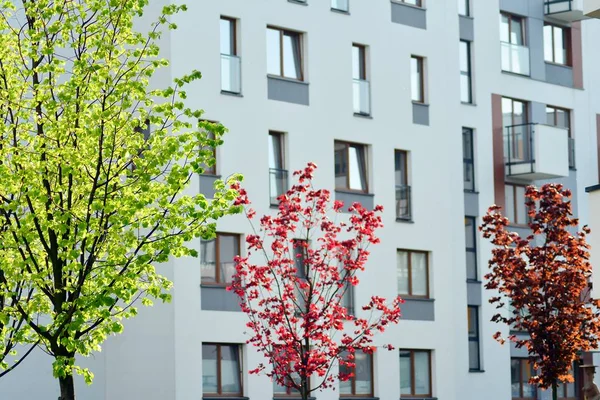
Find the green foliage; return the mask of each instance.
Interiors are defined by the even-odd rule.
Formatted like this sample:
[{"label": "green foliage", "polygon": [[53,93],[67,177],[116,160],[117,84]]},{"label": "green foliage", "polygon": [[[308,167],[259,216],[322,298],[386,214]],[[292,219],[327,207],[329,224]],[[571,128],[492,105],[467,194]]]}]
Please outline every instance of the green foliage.
[{"label": "green foliage", "polygon": [[[219,181],[214,198],[210,200],[188,188],[192,177],[214,162],[211,147],[221,144],[224,126],[200,120],[202,110],[186,108],[184,87],[201,78],[197,70],[175,80],[173,86],[151,90],[150,81],[158,69],[168,66],[156,43],[162,31],[175,28],[170,16],[185,10],[185,6],[168,5],[146,34],[134,31],[134,20],[142,15],[149,0],[46,0],[26,1],[0,0],[0,114],[4,122],[0,127],[0,330],[5,342],[0,342],[0,354],[15,343],[38,343],[54,356],[54,376],[64,378],[80,372],[89,383],[93,375],[75,364],[75,354],[86,356],[99,349],[107,336],[123,332],[122,320],[136,315],[135,300],[149,306],[154,298],[169,302],[171,282],[156,272],[155,266],[174,257],[198,255],[185,244],[191,240],[214,235],[214,222],[222,216],[242,211],[232,205],[237,193],[228,184],[242,179],[234,175],[227,184]],[[147,123],[151,134],[146,138],[143,131]]]}]

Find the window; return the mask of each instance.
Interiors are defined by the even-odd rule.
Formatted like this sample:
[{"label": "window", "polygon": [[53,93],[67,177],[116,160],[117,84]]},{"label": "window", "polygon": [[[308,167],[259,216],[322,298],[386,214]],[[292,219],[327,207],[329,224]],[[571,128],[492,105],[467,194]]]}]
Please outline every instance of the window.
[{"label": "window", "polygon": [[476,241],[477,233],[476,217],[464,217],[465,225],[465,235],[466,249],[467,271],[467,280],[477,281],[478,277],[477,272],[477,256]]},{"label": "window", "polygon": [[[217,155],[216,146],[209,145],[201,149],[204,151],[211,152],[214,162],[212,165],[202,164],[203,171],[202,174],[205,175],[217,175]],[[206,135],[207,140],[215,141],[215,136],[213,132],[208,130],[201,127],[201,128]],[[206,124],[213,124],[217,125],[217,122],[205,120],[201,120],[201,123]]]},{"label": "window", "polygon": [[219,344],[214,344],[202,343],[202,349],[203,395],[230,397],[243,395],[241,371],[241,357],[239,345]]},{"label": "window", "polygon": [[236,19],[225,17],[221,17],[220,22],[220,42],[221,64],[221,89],[223,92],[236,93],[241,93],[241,63],[240,59],[237,55],[237,44]]},{"label": "window", "polygon": [[526,42],[525,40],[524,19],[520,17],[511,14],[501,13],[500,34],[500,38],[501,42],[508,43],[515,45],[521,46],[525,46]]},{"label": "window", "polygon": [[296,32],[271,27],[267,27],[267,54],[268,58],[267,63],[268,74],[303,81],[302,51],[302,33]]},{"label": "window", "polygon": [[276,205],[279,203],[278,198],[288,190],[288,172],[285,168],[284,147],[284,133],[269,131],[269,163],[270,205]]},{"label": "window", "polygon": [[468,103],[472,103],[472,88],[471,65],[471,42],[462,40],[460,42],[459,54],[460,56],[460,72],[461,94],[461,102]]},{"label": "window", "polygon": [[[287,385],[279,385],[275,379],[273,379],[273,392],[276,397],[300,397],[300,391],[293,387],[289,387],[295,384],[299,386],[301,384],[301,380],[299,374],[290,370],[293,364],[289,364],[290,369],[287,370],[287,375],[284,379]],[[310,386],[310,378],[309,380],[309,388]]]},{"label": "window", "polygon": [[468,16],[470,16],[470,0],[458,0],[458,9],[459,15]]},{"label": "window", "polygon": [[349,0],[331,0],[331,9],[347,12],[349,11]]},{"label": "window", "polygon": [[527,208],[525,202],[525,191],[527,187],[508,183],[505,186],[505,215],[513,225],[525,225],[528,221]]},{"label": "window", "polygon": [[[354,368],[350,368],[346,366],[340,366],[340,374],[352,374],[353,376],[348,380],[339,382],[340,397],[360,396],[363,397],[372,397],[374,384],[373,375],[373,358],[372,354],[367,354],[361,351],[357,351],[353,354],[355,358],[354,363]],[[345,352],[341,354],[344,359],[348,356]]]},{"label": "window", "polygon": [[571,370],[569,371],[569,375],[573,377],[574,381],[575,382],[567,383],[560,382],[558,388],[558,400],[578,400],[578,392],[577,387],[578,379],[577,372],[579,369],[579,365],[576,361],[573,366]]},{"label": "window", "polygon": [[535,385],[530,384],[529,380],[534,374],[533,364],[528,359],[522,358],[511,358],[511,383],[512,399],[515,400],[537,399],[537,393]]},{"label": "window", "polygon": [[429,298],[429,287],[428,280],[429,278],[428,253],[423,251],[403,250],[397,250],[397,279],[398,293],[403,296]]},{"label": "window", "polygon": [[552,106],[546,106],[547,124],[550,125],[563,128],[568,131],[569,140],[568,144],[569,150],[569,167],[573,169],[575,166],[575,151],[574,140],[572,136],[571,125],[570,110]]},{"label": "window", "polygon": [[366,46],[357,44],[352,44],[352,63],[353,85],[353,99],[354,113],[364,115],[370,115],[370,95],[369,82],[367,81],[366,50]]},{"label": "window", "polygon": [[469,371],[481,371],[480,358],[480,350],[479,327],[479,318],[478,314],[479,310],[477,306],[468,306],[468,329],[469,351]]},{"label": "window", "polygon": [[564,65],[570,65],[570,48],[569,44],[570,40],[570,29],[564,27],[548,24],[544,24],[544,57],[545,61]]},{"label": "window", "polygon": [[341,190],[347,190],[356,191],[368,193],[367,174],[366,145],[336,141],[334,145],[335,173],[335,181],[336,189]]},{"label": "window", "polygon": [[463,166],[464,186],[464,190],[472,192],[475,191],[474,161],[474,152],[473,133],[473,129],[463,127],[462,130],[463,158]]},{"label": "window", "polygon": [[530,136],[530,126],[528,123],[528,108],[526,102],[514,99],[503,97],[502,102],[503,126],[505,127],[504,144],[504,156],[506,160],[511,162],[528,161],[531,159],[531,145],[529,140]]},{"label": "window", "polygon": [[402,3],[403,3],[419,7],[423,7],[423,1],[421,0],[398,0]]},{"label": "window", "polygon": [[212,284],[225,285],[230,283],[235,272],[235,266],[234,257],[240,254],[240,236],[236,234],[217,233],[216,238],[209,240],[201,240],[200,256],[201,270],[201,280],[202,284]]},{"label": "window", "polygon": [[408,153],[403,150],[395,150],[395,179],[396,201],[396,218],[402,220],[412,220],[411,199],[411,189],[408,183]]},{"label": "window", "polygon": [[411,56],[411,95],[412,101],[420,103],[425,103],[424,77],[424,61],[422,57],[416,56]]},{"label": "window", "polygon": [[426,350],[412,350],[400,349],[400,389],[401,397],[410,397],[414,396],[425,397],[432,397],[431,382],[431,352]]}]

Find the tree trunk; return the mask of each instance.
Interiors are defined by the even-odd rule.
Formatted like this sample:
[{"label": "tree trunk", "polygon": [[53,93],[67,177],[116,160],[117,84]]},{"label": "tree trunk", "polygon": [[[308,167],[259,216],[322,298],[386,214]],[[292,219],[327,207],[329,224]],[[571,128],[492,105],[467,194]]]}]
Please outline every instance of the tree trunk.
[{"label": "tree trunk", "polygon": [[557,400],[558,398],[557,382],[555,380],[552,385],[552,398],[553,400]]},{"label": "tree trunk", "polygon": [[58,400],[75,400],[74,380],[72,373],[64,377],[60,378],[59,377],[60,392],[61,392],[60,396]]},{"label": "tree trunk", "polygon": [[310,392],[308,383],[309,383],[308,379],[304,377],[301,380],[301,384],[302,388],[301,393],[302,400],[309,400]]}]

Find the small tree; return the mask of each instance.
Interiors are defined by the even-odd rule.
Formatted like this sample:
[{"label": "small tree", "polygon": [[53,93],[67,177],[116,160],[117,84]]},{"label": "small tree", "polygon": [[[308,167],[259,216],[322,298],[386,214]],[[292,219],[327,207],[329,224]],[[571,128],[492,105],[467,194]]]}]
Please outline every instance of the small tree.
[{"label": "small tree", "polygon": [[99,349],[106,338],[123,330],[121,320],[136,315],[135,300],[150,306],[152,299],[169,300],[170,281],[156,272],[155,265],[176,257],[196,254],[185,245],[190,239],[214,235],[214,222],[222,216],[242,209],[232,205],[238,193],[219,181],[213,201],[188,190],[191,179],[214,161],[211,148],[221,143],[224,127],[199,120],[203,111],[186,107],[183,86],[201,77],[197,70],[176,80],[172,87],[154,88],[148,83],[158,69],[169,64],[160,58],[157,43],[162,31],[175,28],[171,17],[186,7],[168,4],[145,34],[132,28],[150,2],[146,0],[0,0],[0,131],[0,318],[2,338],[0,351],[5,352],[17,342],[37,343],[54,358],[53,372],[60,385],[61,400],[74,400],[73,372],[79,372],[91,383],[92,373],[76,365],[76,355],[86,356]]},{"label": "small tree", "polygon": [[[373,296],[368,304],[361,309],[369,313],[367,318],[360,318],[351,314],[344,303],[344,298],[359,281],[357,273],[364,270],[369,254],[368,245],[380,243],[374,232],[382,226],[380,205],[370,212],[356,202],[348,209],[351,214],[348,223],[331,221],[327,213],[339,213],[344,205],[337,200],[331,207],[329,191],[313,189],[312,182],[315,165],[310,162],[305,169],[294,173],[299,181],[287,193],[279,197],[279,210],[276,217],[263,216],[260,221],[260,231],[247,237],[248,257],[238,257],[234,282],[230,288],[240,297],[242,309],[251,320],[247,325],[254,332],[248,341],[258,348],[270,362],[272,370],[266,373],[280,385],[299,391],[303,399],[308,399],[311,392],[333,386],[338,378],[344,382],[351,377],[349,373],[334,373],[333,368],[337,365],[354,368],[354,352],[359,351],[371,354],[374,350],[372,338],[376,331],[383,332],[388,325],[399,321],[401,300],[398,296],[389,307],[384,298]],[[250,204],[243,190],[237,204]],[[253,264],[254,257],[264,257],[264,263]],[[257,373],[266,368],[262,364],[249,373]],[[254,215],[254,211],[247,209],[246,214],[250,220]],[[309,383],[310,377],[318,377],[318,382]],[[337,237],[342,234],[346,235],[345,240]]]},{"label": "small tree", "polygon": [[[515,343],[517,348],[525,347],[528,351],[530,361],[538,373],[529,382],[543,389],[552,388],[553,398],[557,398],[557,382],[573,382],[573,377],[569,373],[580,352],[597,348],[600,335],[600,320],[597,309],[600,301],[587,299],[588,281],[592,273],[586,239],[589,229],[585,227],[574,235],[570,230],[577,227],[578,220],[572,217],[571,192],[557,184],[547,184],[539,188],[528,186],[525,192],[531,235],[522,239],[517,233],[508,231],[509,220],[500,214],[498,206],[492,206],[483,220],[482,230],[484,238],[490,238],[495,247],[489,265],[492,271],[486,275],[486,289],[498,290],[501,296],[489,300],[499,309],[509,300],[512,310],[507,317],[500,313],[493,316],[492,321],[503,323],[515,330],[528,332],[529,337],[525,338],[512,335],[508,338]],[[494,337],[503,344],[504,340],[499,331]]]}]

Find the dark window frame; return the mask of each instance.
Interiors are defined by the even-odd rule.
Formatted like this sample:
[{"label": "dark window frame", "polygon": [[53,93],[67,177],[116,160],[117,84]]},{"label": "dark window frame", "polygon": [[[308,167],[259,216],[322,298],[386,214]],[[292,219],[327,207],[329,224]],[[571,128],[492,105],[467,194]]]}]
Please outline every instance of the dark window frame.
[{"label": "dark window frame", "polygon": [[[297,81],[304,82],[305,78],[304,69],[304,33],[297,31],[270,25],[267,25],[267,29],[275,30],[279,32],[279,67],[280,71],[279,74],[270,74],[270,75]],[[285,76],[284,61],[284,37],[285,35],[297,37],[298,43],[298,52],[297,56],[299,57],[300,73],[298,78],[289,77]]]},{"label": "dark window frame", "polygon": [[[398,355],[401,352],[409,352],[410,354],[411,383],[411,394],[401,394],[400,397],[403,398],[412,398],[419,397],[428,398],[432,397],[432,369],[431,350],[413,349],[408,349],[400,348]],[[415,353],[419,352],[427,353],[428,357],[429,377],[429,393],[425,394],[415,394],[415,386],[416,388],[415,379]]]},{"label": "dark window frame", "polygon": [[[526,32],[527,32],[526,27],[526,17],[521,16],[505,12],[500,12],[501,16],[507,17],[508,21],[508,42],[504,42],[511,44],[524,47],[528,47],[528,42]],[[513,19],[516,23],[517,19],[520,23],[521,31],[521,36],[523,40],[523,44],[513,43],[510,34],[512,31],[512,27]]]},{"label": "dark window frame", "polygon": [[[335,147],[337,144],[341,144],[345,145],[346,158],[345,159],[348,164],[346,167],[346,187],[339,187],[338,188],[336,184],[335,190],[343,191],[345,192],[362,193],[369,194],[369,168],[368,149],[368,145],[360,143],[352,142],[341,140],[334,140],[334,159],[335,157]],[[348,166],[350,161],[350,148],[353,147],[357,149],[357,151],[361,151],[364,159],[364,163],[365,189],[363,190],[354,189],[350,188],[350,170]]]},{"label": "dark window frame", "polygon": [[[538,398],[537,393],[537,388],[536,388],[534,397],[523,397],[523,387],[526,382],[523,381],[523,376],[524,368],[529,367],[533,367],[530,363],[528,358],[516,357],[511,357],[511,362],[518,359],[519,365],[519,391],[520,397],[512,397],[511,393],[511,400],[535,400]],[[511,383],[512,381],[512,375],[511,377]]]},{"label": "dark window frame", "polygon": [[[430,255],[428,251],[405,249],[397,249],[396,254],[403,252],[407,253],[408,267],[408,293],[397,293],[404,298],[430,299],[431,292],[430,287]],[[414,253],[425,254],[426,266],[425,270],[426,274],[426,295],[416,295],[412,294],[412,288],[413,284],[412,279],[412,254]]]},{"label": "dark window frame", "polygon": [[[481,371],[481,347],[480,336],[479,311],[479,307],[468,305],[468,321],[471,321],[472,316],[474,323],[474,335],[471,335],[471,331],[469,328],[468,334],[468,338],[469,342],[477,342],[477,366],[475,367],[471,366],[470,361],[471,358],[469,353],[469,371]],[[473,314],[470,314],[472,310]]]},{"label": "dark window frame", "polygon": [[[551,40],[552,58],[551,60],[547,60],[544,53],[544,62],[567,66],[572,66],[571,30],[571,28],[547,22],[544,22],[544,30],[546,26],[551,27]],[[564,63],[558,62],[556,61],[555,46],[555,29],[561,29],[563,32],[563,39],[566,51],[566,58]]]},{"label": "dark window frame", "polygon": [[427,104],[427,101],[425,91],[425,57],[415,55],[411,55],[411,75],[412,73],[412,60],[415,60],[417,63],[417,71],[420,71],[419,82],[419,96],[418,94],[419,99],[412,99],[412,76],[411,79],[411,99],[413,103],[422,104]]},{"label": "dark window frame", "polygon": [[[203,387],[203,397],[222,397],[224,398],[235,397],[235,398],[243,396],[244,391],[243,370],[243,361],[242,346],[238,344],[229,343],[225,343],[203,342],[202,345],[213,346],[217,346],[217,393],[205,392]],[[238,364],[240,385],[240,393],[230,393],[222,394],[222,383],[221,379],[222,375],[221,368],[221,346],[234,347],[237,351]]]},{"label": "dark window frame", "polygon": [[[460,44],[464,43],[466,46],[467,67],[467,71],[460,70],[460,76],[466,76],[468,80],[468,99],[463,101],[462,97],[462,90],[461,93],[461,103],[473,104],[473,96],[472,73],[471,50],[471,41],[464,40],[460,40]],[[460,50],[459,53],[460,55]]]},{"label": "dark window frame", "polygon": [[[516,187],[523,187],[526,191],[527,185],[508,182],[505,182],[505,194],[506,192],[506,186],[510,186],[513,187],[513,216],[504,215],[509,219],[510,226],[524,227],[528,227],[529,217],[527,213],[527,207],[525,203],[526,201],[526,197],[523,198],[523,202],[522,207],[524,207],[525,213],[525,222],[517,221],[518,213],[518,207],[517,209],[518,203]],[[508,209],[505,206],[505,215]]]},{"label": "dark window frame", "polygon": [[217,232],[214,239],[215,253],[215,282],[206,282],[202,281],[202,275],[201,278],[201,285],[206,286],[223,287],[228,286],[231,282],[221,282],[220,263],[220,237],[232,237],[237,238],[237,251],[233,251],[235,255],[241,255],[241,247],[242,235],[237,233]]},{"label": "dark window frame", "polygon": [[340,391],[340,399],[353,398],[374,398],[374,359],[373,354],[364,353],[360,350],[356,350],[355,353],[360,352],[366,355],[370,360],[370,393],[366,394],[356,394],[356,367],[351,368],[353,377],[352,375],[349,380],[347,380],[351,382],[351,394],[342,394]]},{"label": "dark window frame", "polygon": [[221,15],[220,20],[227,21],[231,24],[230,27],[231,42],[230,44],[233,49],[233,54],[227,54],[225,55],[236,56],[238,55],[237,32],[237,23],[238,19],[231,17],[226,16],[222,16]]},{"label": "dark window frame", "polygon": [[[359,66],[359,78],[353,78],[365,81],[367,80],[367,64],[366,60],[367,56],[367,46],[362,44],[356,43],[352,43],[352,47],[358,49],[359,61],[360,65]],[[353,63],[353,76],[354,74],[354,61]]]},{"label": "dark window frame", "polygon": [[[472,128],[462,127],[463,161],[463,173],[464,191],[472,192],[476,191],[475,179],[474,138],[474,129]],[[470,166],[470,176],[468,177],[471,181],[471,188],[466,188],[467,182],[467,175],[466,177],[467,166]],[[465,139],[466,135],[469,139],[468,154],[465,154]]]},{"label": "dark window frame", "polygon": [[471,222],[473,239],[473,248],[466,245],[465,249],[466,253],[471,253],[475,255],[475,278],[469,276],[467,268],[467,281],[478,281],[478,272],[477,247],[477,218],[472,216],[465,216],[465,229],[467,225],[466,223],[468,219]]}]

